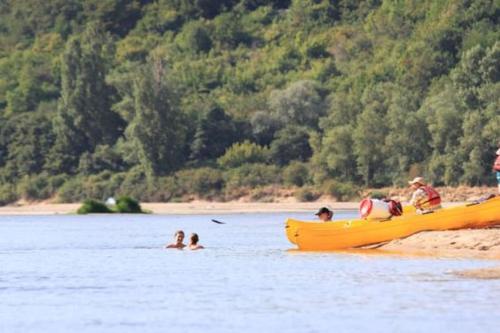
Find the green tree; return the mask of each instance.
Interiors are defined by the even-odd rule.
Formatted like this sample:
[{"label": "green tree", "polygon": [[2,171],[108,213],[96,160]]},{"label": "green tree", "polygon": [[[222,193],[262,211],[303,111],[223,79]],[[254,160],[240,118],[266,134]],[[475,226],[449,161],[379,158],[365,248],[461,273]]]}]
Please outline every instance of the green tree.
[{"label": "green tree", "polygon": [[297,81],[284,90],[273,91],[270,96],[269,101],[269,106],[276,118],[283,124],[292,123],[313,127],[317,127],[318,119],[324,114],[325,108],[321,97],[319,94],[315,83],[311,81]]},{"label": "green tree", "polygon": [[231,117],[226,114],[223,109],[218,106],[213,106],[201,118],[198,122],[191,147],[191,153],[190,158],[193,160],[198,161],[214,159],[224,154],[227,148],[229,147],[241,137],[238,131],[238,127]]},{"label": "green tree", "polygon": [[379,113],[372,107],[368,107],[358,116],[357,125],[353,133],[354,149],[357,161],[358,171],[363,177],[366,186],[370,186],[383,184],[386,180],[385,165],[386,156],[384,150],[385,137],[387,133],[387,127],[385,117]]},{"label": "green tree", "polygon": [[312,149],[309,143],[310,136],[306,128],[298,126],[288,126],[276,133],[276,137],[272,142],[270,146],[270,154],[271,160],[281,166],[287,165],[292,161],[306,161],[312,156]]},{"label": "green tree", "polygon": [[116,113],[111,110],[111,105],[113,90],[105,81],[107,66],[105,55],[108,41],[107,37],[97,25],[89,25],[81,37],[71,39],[68,43],[62,59],[62,88],[57,115],[54,122],[54,129],[57,135],[57,139],[54,151],[54,163],[50,166],[55,172],[68,171],[73,171],[77,164],[80,155],[87,151],[93,151],[98,144],[113,144],[123,130],[124,122]]},{"label": "green tree", "polygon": [[134,83],[135,116],[127,130],[127,136],[136,146],[141,164],[149,177],[166,175],[180,167],[185,160],[184,151],[186,132],[185,118],[178,107],[177,97],[168,80],[166,66],[163,60],[158,58],[153,58],[141,68]]},{"label": "green tree", "polygon": [[12,117],[5,123],[4,127],[0,133],[0,147],[4,145],[3,155],[5,166],[6,176],[15,182],[15,178],[42,172],[44,165],[47,161],[49,152],[54,142],[54,135],[49,115],[45,115],[40,113],[22,113]]},{"label": "green tree", "polygon": [[209,32],[204,25],[200,22],[192,22],[184,25],[181,33],[177,36],[177,41],[181,48],[187,52],[197,53],[204,52],[208,52],[212,47],[212,41]]}]

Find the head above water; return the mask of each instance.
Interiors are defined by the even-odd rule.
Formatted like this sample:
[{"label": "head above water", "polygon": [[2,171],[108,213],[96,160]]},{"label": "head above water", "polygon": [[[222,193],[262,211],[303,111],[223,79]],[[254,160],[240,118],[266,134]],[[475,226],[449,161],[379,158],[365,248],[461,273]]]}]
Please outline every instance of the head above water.
[{"label": "head above water", "polygon": [[192,233],[190,236],[190,241],[191,245],[197,245],[197,244],[199,241],[199,237],[196,233]]},{"label": "head above water", "polygon": [[319,209],[319,210],[315,215],[319,217],[320,220],[325,221],[330,221],[333,216],[333,212],[326,207],[323,207]]},{"label": "head above water", "polygon": [[181,243],[182,243],[185,237],[185,234],[183,230],[179,230],[174,234],[174,238],[176,242],[180,244]]}]

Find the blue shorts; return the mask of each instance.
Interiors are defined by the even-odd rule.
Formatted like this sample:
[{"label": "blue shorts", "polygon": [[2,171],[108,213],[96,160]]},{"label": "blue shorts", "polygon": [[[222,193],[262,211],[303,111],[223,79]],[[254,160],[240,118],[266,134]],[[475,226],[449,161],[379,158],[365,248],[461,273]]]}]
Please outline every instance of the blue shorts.
[{"label": "blue shorts", "polygon": [[497,171],[496,174],[497,181],[500,186],[500,171]]}]

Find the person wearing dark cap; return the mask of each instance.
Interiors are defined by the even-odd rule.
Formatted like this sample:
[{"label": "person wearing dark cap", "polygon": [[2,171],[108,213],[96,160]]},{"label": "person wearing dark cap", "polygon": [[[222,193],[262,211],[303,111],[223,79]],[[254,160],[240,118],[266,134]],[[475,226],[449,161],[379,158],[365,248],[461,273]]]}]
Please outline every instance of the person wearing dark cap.
[{"label": "person wearing dark cap", "polygon": [[332,221],[332,218],[334,213],[326,207],[323,207],[314,215],[318,216],[319,219],[324,222],[328,222]]}]

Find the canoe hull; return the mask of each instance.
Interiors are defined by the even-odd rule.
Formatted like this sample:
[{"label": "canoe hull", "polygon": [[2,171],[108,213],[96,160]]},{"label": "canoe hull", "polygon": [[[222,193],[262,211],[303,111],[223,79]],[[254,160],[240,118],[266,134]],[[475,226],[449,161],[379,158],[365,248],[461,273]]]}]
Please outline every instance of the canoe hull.
[{"label": "canoe hull", "polygon": [[468,228],[481,228],[500,224],[500,196],[479,204],[442,209],[433,213],[424,215],[410,214],[387,221],[382,222],[361,220],[357,219],[326,223],[306,222],[290,219],[286,223],[286,230],[287,238],[302,250],[325,251],[346,249],[375,244],[406,237],[419,232],[426,231],[450,230]]}]

